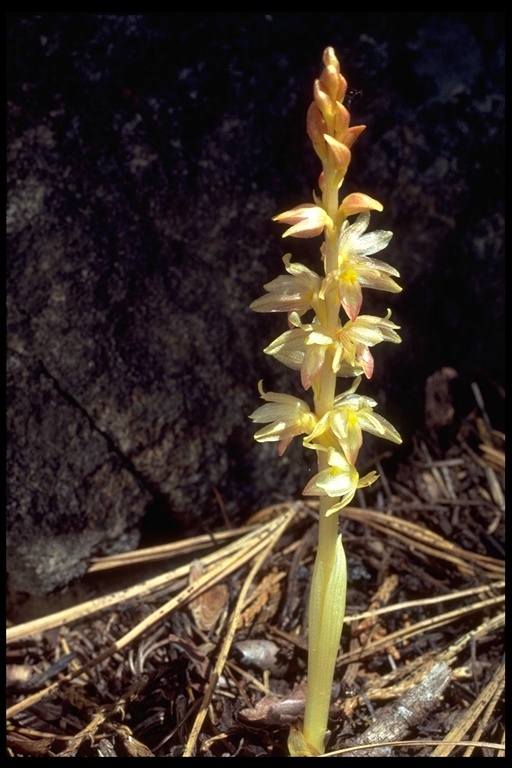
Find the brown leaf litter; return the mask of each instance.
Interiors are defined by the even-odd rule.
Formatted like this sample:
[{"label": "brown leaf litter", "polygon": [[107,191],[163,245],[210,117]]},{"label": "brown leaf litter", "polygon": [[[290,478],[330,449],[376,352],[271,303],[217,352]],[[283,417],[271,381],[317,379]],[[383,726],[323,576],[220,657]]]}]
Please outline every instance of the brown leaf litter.
[{"label": "brown leaf litter", "polygon": [[[304,710],[308,587],[315,549],[316,505],[301,500],[283,502],[260,511],[242,527],[95,561],[90,568],[92,575],[129,567],[134,576],[131,585],[34,620],[7,627],[7,757],[182,757],[285,756],[289,729],[296,727]],[[498,757],[504,755],[504,434],[492,428],[475,389],[476,408],[463,419],[448,444],[425,437],[416,437],[409,455],[375,462],[382,479],[373,495],[358,493],[356,505],[342,510],[341,525],[349,566],[348,612],[336,669],[327,756],[375,756]],[[146,563],[160,563],[159,573],[148,578],[137,578]],[[443,430],[450,409],[442,406]],[[451,376],[441,377],[441,391]]]}]

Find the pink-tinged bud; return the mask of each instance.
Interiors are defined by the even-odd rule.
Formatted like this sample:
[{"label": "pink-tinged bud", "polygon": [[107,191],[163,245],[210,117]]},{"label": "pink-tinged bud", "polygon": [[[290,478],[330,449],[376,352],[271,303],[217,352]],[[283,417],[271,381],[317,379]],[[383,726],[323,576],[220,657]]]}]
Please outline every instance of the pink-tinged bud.
[{"label": "pink-tinged bud", "polygon": [[347,146],[325,133],[324,138],[331,152],[336,170],[345,173],[351,158],[351,153]]},{"label": "pink-tinged bud", "polygon": [[327,157],[327,152],[324,137],[327,127],[323,117],[315,102],[312,102],[308,110],[306,122],[307,133],[317,154],[323,163]]},{"label": "pink-tinged bud", "polygon": [[353,126],[348,129],[346,133],[344,138],[344,142],[347,147],[352,147],[359,135],[365,130],[366,126],[364,125],[357,126]]},{"label": "pink-tinged bud", "polygon": [[329,46],[324,49],[323,56],[323,62],[325,67],[333,66],[339,74],[340,71],[339,62],[333,47]]},{"label": "pink-tinged bud", "polygon": [[326,91],[332,101],[336,101],[340,85],[340,77],[341,77],[335,67],[328,65],[323,71],[319,79],[323,89]]},{"label": "pink-tinged bud", "polygon": [[337,95],[335,100],[341,103],[344,99],[346,94],[347,88],[347,82],[345,78],[340,74],[339,78]]},{"label": "pink-tinged bud", "polygon": [[336,101],[342,102],[345,97],[345,95],[347,91],[347,86],[348,84],[343,75],[340,75],[340,79],[338,87],[338,93],[336,97]]},{"label": "pink-tinged bud", "polygon": [[344,142],[345,136],[349,127],[350,119],[350,115],[345,106],[338,102],[336,102],[334,110],[334,136],[340,141]]},{"label": "pink-tinged bud", "polygon": [[322,87],[319,80],[316,80],[314,86],[314,100],[320,111],[326,120],[328,125],[332,123],[333,113],[333,103],[326,91]]},{"label": "pink-tinged bud", "polygon": [[[324,50],[323,61],[325,68],[334,70],[338,76],[337,86],[336,91],[332,98],[337,101],[342,102],[345,96],[347,88],[347,82],[343,75],[340,74],[340,67],[338,59],[332,47],[328,47]],[[327,89],[330,95],[331,95],[331,91]]]},{"label": "pink-tinged bud", "polygon": [[362,193],[353,193],[344,198],[339,208],[339,214],[343,219],[351,215],[371,210],[382,211],[383,207],[381,203],[367,195]]}]

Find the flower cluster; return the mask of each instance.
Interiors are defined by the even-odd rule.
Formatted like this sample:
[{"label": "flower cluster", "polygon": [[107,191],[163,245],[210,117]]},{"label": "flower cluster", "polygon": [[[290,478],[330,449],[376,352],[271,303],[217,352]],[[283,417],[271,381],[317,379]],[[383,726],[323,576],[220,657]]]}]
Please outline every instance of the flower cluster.
[{"label": "flower cluster", "polygon": [[[283,257],[286,273],[263,286],[267,292],[250,305],[256,312],[287,312],[289,328],[263,350],[287,366],[300,371],[302,387],[306,390],[312,388],[318,406],[321,400],[322,380],[329,369],[336,377],[372,377],[375,362],[370,349],[382,341],[399,342],[398,326],[390,320],[390,309],[383,318],[360,313],[363,299],[362,288],[370,288],[394,293],[402,290],[394,279],[400,275],[395,268],[372,256],[388,246],[392,233],[382,230],[368,232],[371,210],[382,211],[382,204],[365,194],[351,193],[338,206],[338,193],[351,157],[350,148],[365,126],[349,127],[349,112],[342,103],[347,85],[333,50],[329,47],[324,54],[325,69],[315,85],[314,98],[307,115],[307,131],[324,166],[318,182],[323,195],[311,204],[302,204],[275,217],[275,221],[289,225],[282,237],[309,238],[324,234],[325,240],[320,249],[324,270],[323,277],[304,265],[291,262],[291,253]],[[331,513],[351,502],[357,488],[369,485],[376,479],[375,472],[360,478],[354,466],[361,443],[361,430],[367,430],[398,443],[402,441],[395,429],[383,418],[373,413],[375,402],[369,398],[355,394],[355,388],[329,403],[327,412],[311,412],[305,402],[291,396],[263,392],[260,386],[261,397],[268,402],[250,416],[257,423],[271,422],[270,426],[259,430],[254,437],[259,441],[277,441],[280,456],[294,436],[303,435],[304,446],[328,452],[328,466],[307,484],[304,493],[342,498],[331,509]],[[307,323],[301,320],[309,311],[313,315]]]}]

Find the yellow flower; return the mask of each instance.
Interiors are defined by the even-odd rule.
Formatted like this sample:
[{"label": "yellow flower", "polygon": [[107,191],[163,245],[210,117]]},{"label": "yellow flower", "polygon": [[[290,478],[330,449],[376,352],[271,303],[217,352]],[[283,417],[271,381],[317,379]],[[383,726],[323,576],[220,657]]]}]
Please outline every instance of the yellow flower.
[{"label": "yellow flower", "polygon": [[361,478],[357,470],[346,458],[343,454],[331,448],[329,452],[328,461],[329,467],[316,474],[308,483],[303,491],[303,495],[326,496],[333,498],[340,497],[340,501],[329,508],[328,512],[329,516],[346,506],[351,502],[358,488],[367,487],[379,478],[374,470]]},{"label": "yellow flower", "polygon": [[292,312],[289,317],[289,322],[295,327],[282,334],[264,349],[265,353],[275,356],[280,362],[293,369],[301,371],[301,383],[305,390],[309,389],[313,381],[321,372],[325,359],[326,351],[335,343],[332,336],[319,322],[315,317],[312,323],[302,324],[298,313]]},{"label": "yellow flower", "polygon": [[290,264],[291,254],[286,254],[283,258],[286,270],[290,274],[279,276],[263,286],[268,293],[260,297],[251,303],[250,308],[258,312],[272,312],[285,311],[289,313],[295,311],[300,315],[310,309],[321,286],[321,278],[314,272],[300,263]]},{"label": "yellow flower", "polygon": [[360,315],[354,320],[350,320],[341,327],[336,335],[336,346],[333,361],[333,370],[337,371],[342,360],[352,366],[359,365],[368,380],[373,375],[374,365],[374,360],[369,348],[374,346],[382,341],[388,341],[399,344],[401,340],[396,331],[400,327],[389,320],[392,311],[388,310],[387,315],[383,318],[367,315]]},{"label": "yellow flower", "polygon": [[361,377],[357,377],[350,389],[334,398],[334,408],[326,413],[318,422],[308,436],[303,439],[304,446],[324,450],[332,446],[333,436],[343,451],[350,464],[355,464],[363,440],[362,435],[363,430],[370,433],[390,440],[399,444],[403,441],[396,429],[383,417],[373,412],[373,408],[377,405],[376,401],[370,397],[356,394],[356,390],[361,382]]},{"label": "yellow flower", "polygon": [[258,386],[261,397],[268,402],[264,405],[259,407],[249,416],[255,423],[265,423],[270,422],[268,426],[261,429],[253,435],[258,442],[278,442],[278,454],[282,455],[293,438],[298,435],[311,432],[317,421],[317,417],[311,412],[309,406],[301,399],[285,394],[270,392],[264,392],[261,380]]},{"label": "yellow flower", "polygon": [[400,327],[389,320],[390,310],[384,319],[368,315],[362,315],[340,327],[333,334],[315,318],[312,323],[303,324],[297,312],[290,313],[289,322],[295,327],[283,333],[264,349],[264,353],[272,355],[290,368],[301,371],[302,386],[307,390],[322,370],[328,350],[332,353],[332,370],[339,376],[359,375],[363,373],[370,379],[373,373],[374,360],[369,348],[382,341],[401,342],[396,330]]},{"label": "yellow flower", "polygon": [[338,291],[340,301],[350,320],[355,320],[359,313],[362,302],[362,288],[372,288],[396,293],[402,290],[392,277],[399,277],[399,271],[380,260],[370,258],[370,255],[385,248],[392,236],[391,232],[379,230],[364,234],[370,221],[370,213],[367,211],[360,214],[354,223],[349,225],[345,220],[339,243],[338,269],[331,272],[326,276],[319,294],[321,298],[329,291],[334,289]]}]

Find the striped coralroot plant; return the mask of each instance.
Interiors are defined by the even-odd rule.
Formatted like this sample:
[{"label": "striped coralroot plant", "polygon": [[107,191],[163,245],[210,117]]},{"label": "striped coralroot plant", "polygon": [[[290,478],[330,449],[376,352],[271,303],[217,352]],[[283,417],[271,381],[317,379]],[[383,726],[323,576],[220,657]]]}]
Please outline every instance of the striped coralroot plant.
[{"label": "striped coralroot plant", "polygon": [[[339,529],[339,512],[351,502],[357,490],[371,485],[379,477],[373,470],[361,477],[356,466],[363,430],[400,444],[401,439],[393,425],[374,412],[375,400],[357,391],[363,377],[370,379],[375,368],[371,348],[383,341],[399,343],[398,326],[391,321],[389,309],[383,318],[361,313],[364,287],[395,293],[402,290],[395,280],[399,275],[396,269],[372,256],[386,247],[393,233],[381,230],[367,232],[371,211],[382,211],[382,204],[363,193],[352,193],[340,200],[340,190],[351,159],[351,147],[366,126],[350,126],[350,114],[343,102],[348,88],[332,46],[324,50],[322,74],[314,83],[314,97],[307,114],[307,133],[323,166],[318,180],[319,194],[313,194],[313,203],[302,204],[273,218],[288,226],[282,237],[312,238],[322,236],[320,274],[292,260],[290,253],[283,257],[286,273],[264,285],[265,294],[250,304],[256,312],[287,312],[288,329],[263,350],[299,373],[302,387],[312,395],[312,404],[292,395],[265,391],[260,381],[259,390],[264,403],[251,414],[252,421],[264,425],[254,434],[258,442],[275,441],[281,456],[293,438],[301,435],[304,447],[317,452],[318,471],[303,488],[303,495],[319,497],[318,547],[312,577],[309,605],[307,691],[303,724],[291,730],[288,743],[291,756],[313,756],[325,753],[331,690],[344,619],[347,583],[346,559]],[[338,377],[353,378],[351,386],[339,395],[336,391]]]}]

